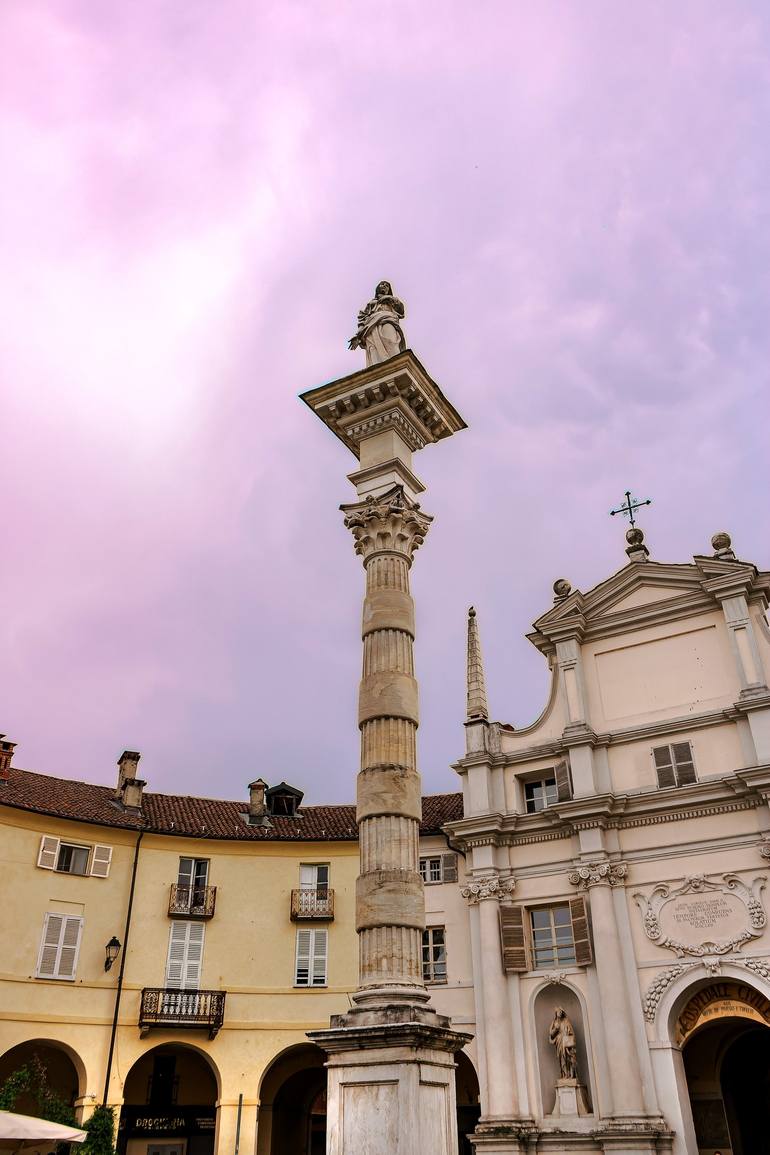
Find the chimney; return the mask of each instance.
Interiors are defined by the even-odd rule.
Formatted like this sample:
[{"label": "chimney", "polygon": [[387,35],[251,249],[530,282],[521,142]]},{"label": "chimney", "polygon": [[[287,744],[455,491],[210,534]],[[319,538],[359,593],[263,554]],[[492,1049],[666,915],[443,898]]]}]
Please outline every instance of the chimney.
[{"label": "chimney", "polygon": [[249,784],[250,800],[249,798],[248,812],[250,820],[256,820],[264,817],[266,813],[265,792],[267,788],[267,783],[260,778]]},{"label": "chimney", "polygon": [[139,752],[125,750],[118,760],[119,775],[115,797],[125,809],[137,813],[141,812],[143,789],[146,783],[137,776],[138,764],[141,756]]},{"label": "chimney", "polygon": [[9,773],[14,750],[16,744],[5,739],[5,735],[0,734],[0,786],[4,786],[8,784],[9,778]]}]

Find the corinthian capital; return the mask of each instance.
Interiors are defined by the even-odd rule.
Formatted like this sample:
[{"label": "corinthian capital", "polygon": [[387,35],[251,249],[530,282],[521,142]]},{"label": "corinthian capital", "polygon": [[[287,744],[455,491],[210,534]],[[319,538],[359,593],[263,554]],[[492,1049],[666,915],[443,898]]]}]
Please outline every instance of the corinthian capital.
[{"label": "corinthian capital", "polygon": [[515,880],[510,877],[501,879],[496,873],[476,878],[461,889],[461,893],[471,905],[485,900],[495,899],[500,900],[510,897],[515,887]]},{"label": "corinthian capital", "polygon": [[607,861],[599,861],[588,863],[580,863],[569,876],[569,882],[584,891],[595,885],[605,884],[612,887],[622,884],[627,874],[628,866],[624,863],[614,863]]},{"label": "corinthian capital", "polygon": [[421,511],[419,504],[411,501],[406,497],[401,486],[397,486],[379,498],[369,497],[366,501],[341,507],[345,517],[345,526],[352,531],[355,541],[355,551],[366,561],[377,552],[398,552],[411,563],[415,550],[423,543],[433,517]]}]

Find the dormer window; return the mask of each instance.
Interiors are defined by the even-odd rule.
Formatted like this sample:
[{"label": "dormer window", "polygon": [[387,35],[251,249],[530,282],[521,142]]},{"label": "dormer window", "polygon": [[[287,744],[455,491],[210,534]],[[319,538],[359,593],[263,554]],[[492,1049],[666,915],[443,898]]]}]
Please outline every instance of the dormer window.
[{"label": "dormer window", "polygon": [[265,790],[265,800],[268,813],[273,816],[282,817],[295,817],[304,796],[303,792],[284,782]]},{"label": "dormer window", "polygon": [[692,751],[691,742],[680,742],[653,748],[652,752],[654,760],[659,789],[690,784],[697,781]]}]

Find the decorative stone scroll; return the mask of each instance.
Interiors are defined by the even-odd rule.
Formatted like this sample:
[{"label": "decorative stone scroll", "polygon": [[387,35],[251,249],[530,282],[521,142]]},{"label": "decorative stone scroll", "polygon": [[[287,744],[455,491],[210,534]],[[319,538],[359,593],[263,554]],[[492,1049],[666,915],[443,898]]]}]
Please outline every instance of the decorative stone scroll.
[{"label": "decorative stone scroll", "polygon": [[491,874],[474,879],[461,889],[461,893],[471,905],[485,900],[495,899],[500,900],[510,897],[515,887],[515,880],[510,877],[501,879],[497,874]]},{"label": "decorative stone scroll", "polygon": [[628,866],[624,863],[614,863],[607,861],[580,864],[569,876],[569,882],[580,890],[584,891],[595,885],[606,884],[612,887],[622,884],[627,874]]},{"label": "decorative stone scroll", "polygon": [[690,876],[676,889],[664,884],[655,887],[649,896],[639,893],[633,894],[641,913],[645,932],[648,938],[659,946],[673,951],[680,958],[691,955],[701,958],[724,955],[741,948],[746,942],[761,935],[767,920],[760,896],[766,882],[765,876],[755,878],[749,886],[734,874],[724,874],[720,882],[712,882],[703,875]]},{"label": "decorative stone scroll", "polygon": [[685,965],[679,964],[668,968],[654,978],[642,1000],[644,1017],[649,1023],[654,1023],[659,1002],[667,989],[679,976],[683,974],[695,964]]},{"label": "decorative stone scroll", "polygon": [[770,860],[770,836],[764,836],[758,846],[759,852],[762,858],[766,860]]}]

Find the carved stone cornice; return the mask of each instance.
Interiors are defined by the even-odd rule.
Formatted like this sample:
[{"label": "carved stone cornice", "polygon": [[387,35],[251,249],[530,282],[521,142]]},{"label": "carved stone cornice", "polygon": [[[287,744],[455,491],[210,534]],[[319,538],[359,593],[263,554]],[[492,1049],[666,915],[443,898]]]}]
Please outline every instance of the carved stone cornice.
[{"label": "carved stone cornice", "polygon": [[345,516],[344,525],[353,532],[356,553],[364,558],[364,564],[377,553],[393,552],[401,554],[411,564],[414,553],[424,541],[433,517],[423,512],[418,504],[407,499],[401,487],[397,486],[377,500],[371,496],[365,502],[340,506]]},{"label": "carved stone cornice", "polygon": [[461,890],[462,896],[472,905],[484,900],[502,900],[511,896],[515,887],[515,881],[512,877],[502,878],[496,874],[490,874],[475,878],[467,883]]},{"label": "carved stone cornice", "polygon": [[617,863],[606,861],[593,862],[576,864],[576,869],[568,875],[570,884],[577,886],[580,891],[584,891],[596,885],[607,885],[611,887],[622,885],[628,871],[627,863]]}]

